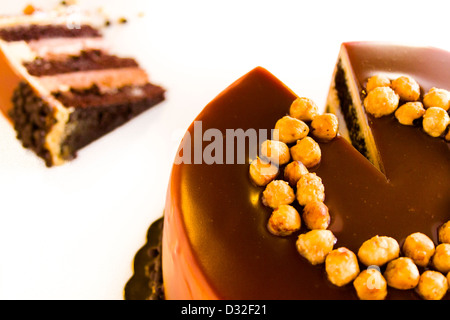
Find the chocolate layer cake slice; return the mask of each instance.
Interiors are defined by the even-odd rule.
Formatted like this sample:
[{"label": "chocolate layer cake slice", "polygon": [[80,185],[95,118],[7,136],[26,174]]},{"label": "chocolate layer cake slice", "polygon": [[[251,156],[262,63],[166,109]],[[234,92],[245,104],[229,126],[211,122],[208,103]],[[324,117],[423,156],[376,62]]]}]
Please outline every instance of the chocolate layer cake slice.
[{"label": "chocolate layer cake slice", "polygon": [[134,58],[116,56],[109,51],[100,31],[87,21],[74,26],[63,16],[48,15],[40,13],[28,16],[0,17],[0,109],[11,121],[24,147],[31,149],[40,157],[44,159],[47,166],[60,165],[75,157],[78,150],[130,120],[144,111],[164,100],[165,89],[150,82],[147,72],[143,70]]}]

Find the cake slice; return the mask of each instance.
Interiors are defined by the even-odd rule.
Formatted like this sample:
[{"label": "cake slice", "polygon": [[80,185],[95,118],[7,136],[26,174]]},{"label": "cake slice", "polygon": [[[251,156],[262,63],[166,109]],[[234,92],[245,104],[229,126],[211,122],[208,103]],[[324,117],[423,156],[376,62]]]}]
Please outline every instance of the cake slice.
[{"label": "cake slice", "polygon": [[165,91],[161,86],[151,83],[148,74],[134,58],[121,57],[111,53],[99,29],[86,21],[75,27],[65,17],[39,13],[31,15],[1,17],[0,23],[0,110],[11,122],[24,146],[32,150],[40,157],[44,159],[47,166],[60,165],[76,157],[77,151],[148,109],[164,100]]},{"label": "cake slice", "polygon": [[[394,113],[382,120],[366,111],[364,104],[364,100],[367,95],[367,84],[369,79],[374,76],[382,76],[391,80],[406,76],[415,80],[420,86],[421,98],[416,100],[423,101],[423,96],[433,87],[439,86],[446,90],[450,90],[450,83],[447,70],[450,70],[450,64],[449,53],[443,49],[370,42],[351,42],[342,44],[334,72],[327,101],[327,111],[336,114],[340,120],[340,133],[362,154],[367,158],[381,171],[385,173],[383,158],[388,154],[381,155],[382,142],[377,143],[377,134],[390,133],[392,129],[385,122],[394,122]],[[418,118],[415,123],[416,127],[422,124]],[[401,100],[400,105],[406,102]]]}]

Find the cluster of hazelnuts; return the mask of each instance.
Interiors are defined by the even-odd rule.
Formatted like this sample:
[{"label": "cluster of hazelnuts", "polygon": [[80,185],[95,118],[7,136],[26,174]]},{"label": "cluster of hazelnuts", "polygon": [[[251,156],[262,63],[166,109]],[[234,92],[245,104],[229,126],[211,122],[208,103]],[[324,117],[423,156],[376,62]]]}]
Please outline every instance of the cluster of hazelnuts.
[{"label": "cluster of hazelnuts", "polygon": [[[449,288],[450,278],[450,221],[439,227],[439,245],[435,246],[434,242],[425,234],[418,232],[409,235],[404,241],[401,247],[394,238],[383,236],[375,236],[362,244],[357,254],[360,262],[369,268],[358,275],[353,283],[360,299],[381,300],[386,298],[388,286],[400,290],[409,290],[414,289],[421,298],[427,300],[441,300],[446,294]],[[385,266],[385,272],[381,273],[380,268]],[[424,270],[421,274],[420,269]]]},{"label": "cluster of hazelnuts", "polygon": [[[261,156],[250,164],[250,176],[255,185],[266,187],[262,194],[262,201],[265,206],[270,207],[273,211],[267,223],[268,231],[277,236],[288,236],[300,230],[303,222],[310,231],[299,236],[296,244],[298,252],[313,264],[323,263],[327,254],[330,252],[336,241],[332,232],[327,230],[330,223],[330,216],[328,208],[324,203],[325,197],[325,188],[320,177],[316,173],[308,171],[320,163],[322,155],[320,146],[317,141],[325,143],[334,139],[338,134],[338,118],[332,113],[319,114],[318,107],[310,98],[297,98],[291,105],[288,116],[281,118],[275,125],[275,138],[262,143],[260,152]],[[302,217],[292,204],[296,200],[303,208]],[[280,174],[280,166],[284,166],[283,179],[276,179]]]},{"label": "cluster of hazelnuts", "polygon": [[382,117],[394,113],[398,121],[404,125],[412,125],[416,123],[422,123],[423,130],[432,137],[443,137],[450,142],[450,131],[448,127],[450,123],[450,118],[448,112],[450,108],[450,92],[444,89],[437,88],[433,87],[421,97],[421,89],[418,83],[410,76],[401,76],[393,80],[382,74],[369,77],[366,87],[366,96],[364,100],[364,104],[366,111],[376,117]]},{"label": "cluster of hazelnuts", "polygon": [[[288,236],[300,230],[303,221],[309,231],[299,234],[296,243],[297,252],[313,265],[324,264],[328,280],[334,285],[340,287],[352,282],[360,300],[380,300],[386,298],[388,286],[403,290],[414,288],[423,299],[442,299],[448,290],[450,278],[450,221],[441,227],[439,233],[440,245],[435,248],[433,241],[421,233],[411,234],[404,243],[403,250],[404,256],[400,257],[400,247],[395,239],[383,236],[376,236],[363,243],[357,254],[344,247],[334,248],[337,240],[332,231],[328,230],[330,223],[330,212],[325,203],[325,189],[321,178],[314,173],[309,171],[319,164],[322,156],[320,146],[316,141],[325,142],[333,140],[338,134],[338,120],[334,114],[319,114],[316,104],[308,98],[298,98],[292,103],[289,114],[278,121],[275,126],[276,137],[263,143],[260,151],[261,157],[253,161],[250,166],[250,177],[254,184],[265,188],[262,195],[262,203],[273,210],[267,224],[268,231],[277,236]],[[426,267],[431,262],[435,269],[425,271],[420,275],[417,266]],[[295,200],[304,208],[301,215],[292,204]],[[279,179],[281,166],[284,166],[283,179]],[[360,263],[366,265],[369,269],[360,271]],[[386,270],[383,275],[379,268],[387,264]],[[442,273],[448,273],[446,278]]]},{"label": "cluster of hazelnuts", "polygon": [[[261,156],[252,162],[250,166],[250,177],[257,186],[265,187],[262,197],[263,204],[273,209],[273,213],[268,222],[268,230],[275,235],[284,236],[290,235],[300,229],[302,220],[298,212],[291,204],[296,200],[303,208],[303,219],[307,227],[312,230],[321,229],[327,229],[330,221],[328,209],[323,202],[325,198],[325,189],[321,178],[309,170],[319,164],[322,156],[320,146],[316,141],[326,142],[335,138],[338,133],[338,119],[333,113],[319,114],[317,105],[311,100],[307,98],[298,98],[291,105],[289,114],[276,122],[275,129],[275,135],[274,140],[268,140],[262,143],[260,152]],[[280,167],[284,165],[283,179],[276,179],[280,174]]]}]

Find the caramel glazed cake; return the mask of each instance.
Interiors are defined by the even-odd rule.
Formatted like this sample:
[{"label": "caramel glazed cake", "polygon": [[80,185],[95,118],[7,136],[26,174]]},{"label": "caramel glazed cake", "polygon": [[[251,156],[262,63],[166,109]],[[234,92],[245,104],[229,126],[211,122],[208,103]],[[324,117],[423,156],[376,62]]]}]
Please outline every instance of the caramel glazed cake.
[{"label": "caramel glazed cake", "polygon": [[149,82],[148,74],[139,65],[135,59],[116,56],[110,53],[99,29],[87,21],[75,25],[64,15],[39,12],[31,15],[11,16],[0,17],[0,109],[12,123],[23,146],[32,150],[40,157],[44,159],[47,166],[60,165],[74,158],[78,150],[133,118],[158,103],[164,100],[164,89]]},{"label": "caramel glazed cake", "polygon": [[[358,42],[342,44],[332,81],[326,114],[318,114],[314,101],[296,95],[265,69],[256,68],[231,85],[206,107],[196,120],[202,121],[203,129],[216,128],[223,132],[227,129],[279,129],[279,140],[268,140],[261,144],[260,158],[250,160],[245,164],[174,164],[169,186],[165,214],[149,229],[149,243],[136,254],[135,273],[125,288],[125,299],[254,299],[258,300],[293,299],[360,299],[364,300],[397,299],[449,299],[450,243],[450,156],[448,131],[450,95],[450,53],[439,49]],[[180,150],[193,145],[188,139],[183,141]],[[194,124],[187,130],[193,137]]]}]

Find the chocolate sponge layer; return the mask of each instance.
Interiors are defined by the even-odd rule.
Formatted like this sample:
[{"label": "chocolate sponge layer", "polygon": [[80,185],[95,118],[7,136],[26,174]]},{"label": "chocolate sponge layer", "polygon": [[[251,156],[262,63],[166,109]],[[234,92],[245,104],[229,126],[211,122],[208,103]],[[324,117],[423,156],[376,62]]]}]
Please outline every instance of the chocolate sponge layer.
[{"label": "chocolate sponge layer", "polygon": [[[73,90],[68,93],[54,94],[66,106],[75,108],[69,119],[68,125],[71,129],[70,133],[61,145],[61,152],[64,159],[70,160],[76,157],[77,151],[95,140],[117,128],[165,99],[164,95],[165,91],[160,87],[149,84],[142,87],[128,87],[120,88],[114,93],[101,93],[96,86],[89,89],[82,91]],[[134,90],[138,91],[142,94],[138,96],[133,95]]]},{"label": "chocolate sponge layer", "polygon": [[48,76],[66,73],[93,70],[115,69],[119,68],[138,67],[138,63],[132,58],[126,58],[118,57],[114,55],[110,55],[100,50],[89,50],[87,51],[83,51],[78,55],[68,56],[61,59],[48,59],[37,58],[31,62],[28,62],[24,64],[30,74],[34,76]]},{"label": "chocolate sponge layer", "polygon": [[45,160],[47,166],[52,166],[52,160],[49,150],[45,146],[45,139],[47,134],[56,122],[52,107],[39,97],[27,83],[21,82],[15,91],[12,99],[13,103],[13,108],[10,113],[10,115],[17,133],[17,138],[22,141],[23,146],[34,151],[37,155]]},{"label": "chocolate sponge layer", "polygon": [[14,26],[0,29],[0,39],[10,42],[15,41],[26,41],[37,40],[47,38],[67,38],[90,37],[100,37],[101,35],[99,31],[91,26],[87,25],[82,25],[77,28],[70,28],[65,25],[23,25],[19,26]]},{"label": "chocolate sponge layer", "polygon": [[337,64],[337,69],[334,81],[338,96],[341,110],[345,120],[353,146],[363,155],[367,158],[369,155],[365,139],[361,135],[362,130],[358,120],[355,107],[352,102],[352,99],[350,94],[350,90],[347,84],[345,72],[340,59]]}]

